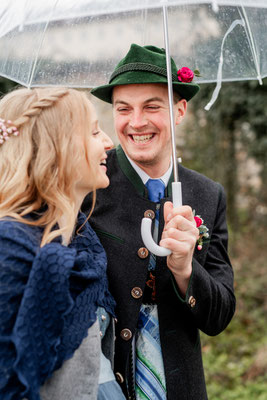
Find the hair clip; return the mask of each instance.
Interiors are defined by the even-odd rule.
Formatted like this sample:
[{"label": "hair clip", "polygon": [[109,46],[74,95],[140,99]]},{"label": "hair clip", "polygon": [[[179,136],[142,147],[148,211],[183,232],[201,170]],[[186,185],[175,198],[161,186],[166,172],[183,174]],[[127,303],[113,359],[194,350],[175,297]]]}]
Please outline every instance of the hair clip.
[{"label": "hair clip", "polygon": [[13,125],[12,121],[8,120],[7,121],[1,118],[0,119],[0,145],[1,145],[11,137],[9,136],[18,136],[19,134],[19,132],[16,126],[14,125]]}]

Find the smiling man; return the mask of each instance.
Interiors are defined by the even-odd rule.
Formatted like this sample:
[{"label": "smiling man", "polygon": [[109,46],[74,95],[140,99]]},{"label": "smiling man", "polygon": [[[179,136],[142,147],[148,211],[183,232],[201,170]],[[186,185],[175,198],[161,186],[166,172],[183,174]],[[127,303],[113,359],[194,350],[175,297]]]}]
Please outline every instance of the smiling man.
[{"label": "smiling man", "polygon": [[[97,233],[107,253],[110,289],[117,302],[117,315],[115,353],[115,375],[128,399],[175,400],[207,400],[199,336],[199,329],[209,335],[216,335],[224,330],[234,314],[235,300],[233,289],[233,272],[227,253],[227,230],[225,214],[226,208],[224,191],[221,185],[197,173],[179,165],[179,176],[182,183],[183,206],[173,210],[171,199],[172,165],[170,124],[165,50],[152,46],[143,47],[133,44],[127,54],[120,62],[111,76],[109,84],[93,89],[92,94],[105,101],[113,104],[114,124],[121,145],[109,152],[107,163],[110,185],[107,189],[98,191],[95,209],[90,221]],[[187,103],[199,90],[199,86],[192,82],[193,74],[187,67],[178,71],[172,59],[174,102],[173,108],[175,124],[179,125],[186,115]],[[167,257],[156,257],[147,250],[142,242],[140,228],[143,216],[153,218],[154,238],[173,252]],[[91,209],[92,199],[88,195],[83,208],[87,213]],[[198,217],[194,216],[194,209]]]},{"label": "smiling man", "polygon": [[[133,84],[131,85],[124,85],[115,87],[113,91],[113,104],[115,128],[122,147],[127,156],[148,174],[152,178],[157,178],[165,173],[168,169],[170,165],[171,155],[171,142],[169,112],[168,92],[166,84]],[[186,111],[186,100],[183,99],[175,104],[174,111],[176,124],[181,123]]]}]

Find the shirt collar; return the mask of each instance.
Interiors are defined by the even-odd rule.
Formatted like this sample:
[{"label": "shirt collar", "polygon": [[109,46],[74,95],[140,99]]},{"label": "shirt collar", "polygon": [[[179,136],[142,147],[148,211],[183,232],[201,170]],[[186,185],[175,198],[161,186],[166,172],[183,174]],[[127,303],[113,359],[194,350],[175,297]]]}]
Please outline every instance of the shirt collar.
[{"label": "shirt collar", "polygon": [[[145,185],[149,179],[153,179],[132,160],[130,159],[126,153],[125,154],[128,160],[134,169],[140,177]],[[158,178],[156,179],[161,179],[166,187],[167,187],[172,171],[172,163],[173,165],[172,158],[171,159],[170,165],[169,167],[165,174]]]}]

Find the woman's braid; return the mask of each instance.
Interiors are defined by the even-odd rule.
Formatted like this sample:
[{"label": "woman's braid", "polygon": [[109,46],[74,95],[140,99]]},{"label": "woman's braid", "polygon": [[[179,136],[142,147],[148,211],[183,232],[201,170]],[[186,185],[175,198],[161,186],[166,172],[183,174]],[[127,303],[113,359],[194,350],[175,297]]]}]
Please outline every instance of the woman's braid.
[{"label": "woman's braid", "polygon": [[[39,116],[42,111],[47,108],[51,107],[61,98],[67,94],[68,94],[68,89],[63,88],[65,89],[59,89],[51,95],[41,98],[40,98],[36,101],[32,103],[31,107],[24,112],[16,121],[14,121],[16,127],[20,127],[24,124],[26,123],[32,118]],[[38,89],[35,89],[35,93],[37,98],[38,98]]]}]

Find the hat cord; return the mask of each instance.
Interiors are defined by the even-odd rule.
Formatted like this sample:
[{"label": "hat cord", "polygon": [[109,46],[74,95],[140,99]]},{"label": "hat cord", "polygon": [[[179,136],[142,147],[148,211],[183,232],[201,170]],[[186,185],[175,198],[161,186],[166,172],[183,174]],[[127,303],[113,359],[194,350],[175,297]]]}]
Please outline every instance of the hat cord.
[{"label": "hat cord", "polygon": [[[109,83],[110,84],[114,78],[123,73],[131,71],[140,71],[153,72],[157,74],[162,76],[167,77],[167,71],[165,68],[159,67],[155,65],[146,63],[137,62],[135,63],[131,63],[123,65],[117,69],[113,72],[110,78]],[[172,80],[177,82],[178,78],[176,74],[172,74]]]}]

